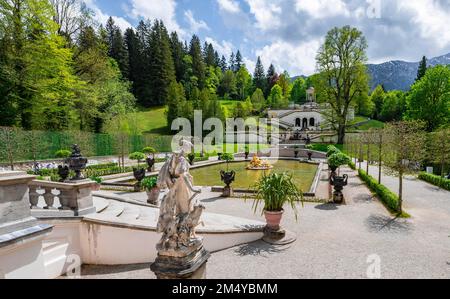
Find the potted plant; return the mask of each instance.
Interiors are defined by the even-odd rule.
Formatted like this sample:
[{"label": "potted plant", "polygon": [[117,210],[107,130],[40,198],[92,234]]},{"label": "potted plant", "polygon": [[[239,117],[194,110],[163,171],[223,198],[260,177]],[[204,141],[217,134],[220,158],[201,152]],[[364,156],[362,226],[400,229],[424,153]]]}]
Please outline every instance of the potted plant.
[{"label": "potted plant", "polygon": [[263,176],[259,181],[255,187],[256,197],[253,206],[255,213],[257,212],[261,204],[265,205],[263,209],[267,224],[267,229],[271,232],[276,232],[281,230],[280,225],[284,210],[285,205],[288,204],[294,211],[296,219],[298,214],[296,205],[299,201],[303,203],[303,194],[294,183],[292,175],[285,173],[271,173],[271,174]]},{"label": "potted plant", "polygon": [[142,187],[146,190],[148,196],[147,203],[154,205],[158,205],[159,201],[160,190],[157,185],[158,178],[154,176],[155,177],[148,177],[144,179],[141,183]]},{"label": "potted plant", "polygon": [[327,151],[327,155],[325,156],[329,157],[334,154],[341,153],[341,152],[338,148],[333,145],[329,145],[331,146],[328,146]]},{"label": "potted plant", "polygon": [[187,155],[190,164],[191,166],[194,165],[195,160],[196,156],[194,153],[190,153],[189,155],[188,153],[188,157]]},{"label": "potted plant", "polygon": [[89,178],[96,183],[93,188],[93,191],[100,191],[102,182],[103,182],[102,178],[95,176]]},{"label": "potted plant", "polygon": [[146,170],[145,169],[140,167],[140,161],[144,160],[145,158],[145,154],[140,152],[134,152],[136,153],[132,153],[129,157],[130,160],[136,160],[138,164],[138,168],[133,168],[133,174],[137,182],[136,181],[135,188],[135,192],[137,192],[141,191],[141,183],[143,179],[144,179],[146,174]]},{"label": "potted plant", "polygon": [[218,160],[221,161],[222,159],[222,157],[223,153],[219,153],[217,154],[218,156]]},{"label": "potted plant", "polygon": [[235,155],[226,153],[222,155],[222,160],[227,162],[226,163],[226,171],[222,170],[220,173],[222,182],[224,182],[226,186],[225,185],[224,191],[222,196],[225,197],[232,197],[233,195],[233,190],[231,186],[231,185],[235,180],[236,175],[235,171],[229,171],[229,163],[234,160],[234,156]]},{"label": "potted plant", "polygon": [[[143,149],[143,153],[147,155],[146,162],[148,166],[148,172],[150,172],[154,171],[154,166],[156,162],[155,157],[155,155],[157,151],[152,147],[146,147]],[[151,158],[150,156],[151,154]]]}]

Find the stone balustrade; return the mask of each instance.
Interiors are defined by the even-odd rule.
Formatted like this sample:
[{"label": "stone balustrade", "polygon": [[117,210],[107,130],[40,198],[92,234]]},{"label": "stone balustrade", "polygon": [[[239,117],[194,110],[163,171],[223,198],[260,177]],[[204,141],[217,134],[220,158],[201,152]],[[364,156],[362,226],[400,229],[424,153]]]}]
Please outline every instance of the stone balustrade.
[{"label": "stone balustrade", "polygon": [[87,215],[96,212],[93,202],[92,194],[92,190],[96,183],[90,180],[76,181],[72,183],[64,183],[35,180],[29,184],[29,197],[30,207],[32,211],[32,215],[38,218],[53,217],[75,217]]}]

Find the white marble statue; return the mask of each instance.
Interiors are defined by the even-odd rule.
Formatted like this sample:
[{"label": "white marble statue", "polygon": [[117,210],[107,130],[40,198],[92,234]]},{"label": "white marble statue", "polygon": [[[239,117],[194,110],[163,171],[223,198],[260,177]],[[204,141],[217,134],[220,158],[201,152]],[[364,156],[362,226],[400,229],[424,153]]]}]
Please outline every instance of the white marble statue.
[{"label": "white marble statue", "polygon": [[163,199],[161,205],[157,231],[163,235],[157,247],[158,251],[171,251],[182,250],[194,246],[202,241],[196,237],[195,229],[199,224],[202,213],[205,209],[195,198],[201,191],[201,189],[196,189],[193,184],[193,178],[189,173],[189,163],[185,157],[185,153],[188,151],[187,147],[192,148],[192,144],[182,140],[180,144],[182,148],[179,152],[175,152],[164,165],[159,173],[158,182],[159,189],[170,189]]}]

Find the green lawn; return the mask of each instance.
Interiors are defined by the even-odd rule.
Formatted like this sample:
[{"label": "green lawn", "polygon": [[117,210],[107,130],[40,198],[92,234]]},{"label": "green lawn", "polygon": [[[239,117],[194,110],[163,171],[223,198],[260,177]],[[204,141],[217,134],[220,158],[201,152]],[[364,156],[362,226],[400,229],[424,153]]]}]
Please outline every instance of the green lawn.
[{"label": "green lawn", "polygon": [[139,125],[139,127],[144,133],[148,133],[166,135],[171,133],[167,130],[166,107],[155,107],[153,108],[148,108],[142,109],[136,113],[136,119]]},{"label": "green lawn", "polygon": [[369,122],[365,124],[358,127],[356,128],[359,130],[365,131],[369,130],[373,128],[384,128],[385,124],[385,123],[375,120],[370,120]]}]

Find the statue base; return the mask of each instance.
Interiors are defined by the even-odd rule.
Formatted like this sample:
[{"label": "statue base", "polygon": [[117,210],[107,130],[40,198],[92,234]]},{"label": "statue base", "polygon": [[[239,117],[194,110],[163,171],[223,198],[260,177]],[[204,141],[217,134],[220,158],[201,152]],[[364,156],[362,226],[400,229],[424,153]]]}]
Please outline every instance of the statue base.
[{"label": "statue base", "polygon": [[334,192],[333,195],[333,202],[336,204],[340,205],[345,204],[345,200],[344,196],[342,192]]},{"label": "statue base", "polygon": [[224,186],[222,197],[227,198],[233,197],[234,195],[234,191],[232,187],[228,186],[226,186],[225,188]]},{"label": "statue base", "polygon": [[160,251],[156,260],[150,267],[157,277],[159,279],[206,279],[206,264],[211,254],[205,250],[203,246],[196,246],[182,251],[177,251],[177,254],[171,251]]},{"label": "statue base", "polygon": [[295,242],[297,239],[296,235],[294,233],[287,231],[280,227],[280,229],[276,231],[266,227],[264,231],[264,236],[262,240],[268,244],[281,246],[290,244]]}]

